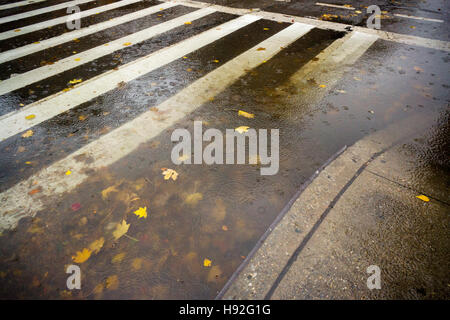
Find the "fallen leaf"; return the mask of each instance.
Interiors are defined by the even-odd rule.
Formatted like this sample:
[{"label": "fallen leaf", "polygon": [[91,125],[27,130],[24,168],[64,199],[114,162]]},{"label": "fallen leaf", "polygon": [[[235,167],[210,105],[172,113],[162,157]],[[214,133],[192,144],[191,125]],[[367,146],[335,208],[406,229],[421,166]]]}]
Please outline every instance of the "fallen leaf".
[{"label": "fallen leaf", "polygon": [[110,193],[113,192],[118,192],[118,191],[115,186],[111,186],[101,191],[102,199],[105,200],[106,200]]},{"label": "fallen leaf", "polygon": [[71,209],[74,211],[76,211],[80,209],[81,208],[81,204],[79,203],[75,203],[71,205]]},{"label": "fallen leaf", "polygon": [[222,228],[223,231],[228,231],[228,227],[225,225],[223,225]]},{"label": "fallen leaf", "polygon": [[100,251],[104,244],[104,240],[105,241],[103,237],[102,237],[99,239],[94,241],[89,245],[89,249],[96,254]]},{"label": "fallen leaf", "polygon": [[189,21],[188,21],[183,24],[189,25],[193,23]]},{"label": "fallen leaf", "polygon": [[268,30],[270,29],[268,28],[263,28],[263,30],[267,31]]},{"label": "fallen leaf", "polygon": [[112,260],[110,261],[114,264],[119,263],[123,260],[125,256],[125,252],[121,252],[123,253],[120,253],[114,256]]},{"label": "fallen leaf", "polygon": [[186,203],[193,206],[197,205],[198,202],[203,199],[203,197],[202,193],[198,193],[199,192],[191,194],[190,194],[186,197],[185,202]]},{"label": "fallen leaf", "polygon": [[246,126],[241,126],[236,128],[235,127],[235,131],[236,131],[242,134],[242,133],[247,132],[250,127]]},{"label": "fallen leaf", "polygon": [[139,219],[143,217],[146,218],[147,218],[147,208],[145,207],[140,207],[138,210],[134,211],[134,214],[139,217]]},{"label": "fallen leaf", "polygon": [[128,46],[132,44],[131,42],[127,42],[122,44],[124,45],[122,46]]},{"label": "fallen leaf", "polygon": [[125,220],[122,220],[122,223],[120,223],[116,225],[116,229],[113,233],[113,235],[116,240],[123,236],[125,234],[126,234],[129,228],[130,224],[127,224]]},{"label": "fallen leaf", "polygon": [[212,261],[208,259],[205,258],[203,263],[204,267],[211,267]]},{"label": "fallen leaf", "polygon": [[411,29],[415,29],[417,27],[413,26],[410,26]]},{"label": "fallen leaf", "polygon": [[15,29],[14,32],[20,32],[22,30],[20,29]]},{"label": "fallen leaf", "polygon": [[219,63],[219,60],[215,59],[216,60],[212,60],[214,61],[212,62]]},{"label": "fallen leaf", "polygon": [[417,66],[414,66],[414,70],[418,72],[422,72],[425,71],[421,68]]},{"label": "fallen leaf", "polygon": [[136,258],[132,261],[132,265],[133,269],[137,270],[141,269],[142,264],[143,260],[140,258]]},{"label": "fallen leaf", "polygon": [[260,47],[256,50],[258,51],[262,51],[266,50],[266,48]]},{"label": "fallen leaf", "polygon": [[70,84],[74,84],[82,82],[82,79],[74,79],[69,81]]},{"label": "fallen leaf", "polygon": [[424,195],[420,195],[415,197],[423,201],[428,202],[431,200],[426,196]]},{"label": "fallen leaf", "polygon": [[25,117],[26,120],[30,120],[35,118],[35,116],[36,115],[32,114]]},{"label": "fallen leaf", "polygon": [[41,188],[38,188],[34,189],[27,193],[30,195],[31,195],[41,192]]},{"label": "fallen leaf", "polygon": [[191,68],[187,68],[186,71],[191,72],[193,70]]},{"label": "fallen leaf", "polygon": [[171,169],[164,168],[160,169],[164,172],[161,173],[164,175],[164,179],[167,180],[169,180],[171,177],[175,182],[176,178],[177,180],[178,174],[175,170]]},{"label": "fallen leaf", "polygon": [[23,134],[22,135],[23,138],[27,138],[33,136],[34,132],[32,130],[28,130]]},{"label": "fallen leaf", "polygon": [[92,251],[86,248],[85,247],[82,251],[78,251],[75,256],[72,256],[72,258],[75,263],[82,263],[89,259],[89,258],[91,255]]},{"label": "fallen leaf", "polygon": [[114,290],[118,288],[119,281],[118,280],[118,276],[116,275],[115,275],[108,277],[106,280],[106,285],[105,285],[107,289]]},{"label": "fallen leaf", "polygon": [[65,175],[71,175],[72,172],[69,170],[65,172]]},{"label": "fallen leaf", "polygon": [[238,115],[248,118],[254,118],[254,114],[245,112],[246,111],[239,110],[238,113]]},{"label": "fallen leaf", "polygon": [[80,61],[82,59],[78,58],[73,59],[76,61]]},{"label": "fallen leaf", "polygon": [[322,84],[320,85],[319,86],[319,87],[324,88],[327,86],[323,84]]}]

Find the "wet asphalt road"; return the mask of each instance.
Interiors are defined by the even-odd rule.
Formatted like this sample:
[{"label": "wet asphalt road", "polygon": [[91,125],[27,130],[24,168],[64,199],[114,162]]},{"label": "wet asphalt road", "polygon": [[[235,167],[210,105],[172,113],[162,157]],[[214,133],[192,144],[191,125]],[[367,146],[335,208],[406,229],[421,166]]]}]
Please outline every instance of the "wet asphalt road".
[{"label": "wet asphalt road", "polygon": [[[0,297],[5,298],[132,298],[136,299],[213,298],[246,256],[276,216],[304,182],[335,152],[369,134],[412,115],[421,115],[431,118],[429,126],[438,130],[446,125],[449,115],[449,52],[419,45],[410,45],[379,39],[355,53],[342,51],[343,62],[326,65],[318,55],[337,41],[346,41],[349,32],[315,27],[303,36],[277,48],[272,57],[262,60],[253,68],[245,68],[245,75],[235,77],[227,66],[249,51],[254,55],[268,51],[261,43],[289,27],[291,23],[259,19],[170,60],[165,64],[124,82],[129,66],[141,58],[152,64],[150,56],[184,41],[193,44],[192,38],[209,30],[221,31],[225,23],[234,24],[239,15],[217,11],[194,20],[183,20],[171,29],[137,43],[126,44],[91,61],[83,54],[76,67],[61,70],[55,75],[41,76],[60,61],[99,47],[106,48],[115,40],[194,12],[197,8],[180,5],[161,10],[162,1],[141,1],[80,19],[83,29],[155,6],[156,12],[0,63],[0,89],[13,81],[16,75],[39,69],[40,80],[21,86],[0,96],[0,120],[4,128],[12,127],[12,116],[19,114],[22,120],[30,109],[38,122],[10,135],[1,132],[0,183],[1,218],[0,257]],[[202,120],[204,128],[228,129],[243,126],[262,129],[278,128],[280,132],[280,161],[278,174],[271,176],[260,176],[260,165],[174,165],[171,160],[171,133],[178,128],[186,128],[192,133],[194,120]],[[441,1],[395,3],[377,1],[383,11],[443,20],[443,23],[396,17],[382,19],[382,30],[448,42],[448,3]],[[247,1],[244,7],[305,17],[323,18],[324,14],[337,15],[324,20],[363,26],[367,17],[363,13],[348,17],[348,9],[315,6],[314,1],[275,2],[271,1]],[[65,23],[0,40],[1,54],[61,36],[68,31]],[[127,136],[113,144],[104,138],[147,113],[151,116],[147,129],[150,137],[134,149],[126,151]],[[437,149],[436,142],[430,143],[426,159],[427,167],[445,171],[441,184],[449,186],[448,138],[443,135]],[[170,100],[203,79],[208,87],[205,98],[198,92],[198,106],[172,121],[171,115],[181,107]],[[0,33],[66,15],[64,9],[0,24]],[[66,267],[74,263],[80,265],[83,277],[82,290],[69,291],[66,287]],[[0,18],[64,2],[51,0],[27,6],[0,11]],[[85,98],[66,111],[51,102],[59,96],[76,99],[77,88],[93,88],[78,94]],[[101,94],[102,79],[112,73],[119,74],[114,88]],[[113,233],[123,219],[130,225],[125,235],[117,239]],[[83,11],[118,1],[93,1],[80,5]],[[161,168],[173,168],[178,174],[177,180],[164,180]],[[222,1],[213,3],[233,7],[243,7],[243,2]],[[147,207],[147,218],[139,218],[133,213],[141,207]],[[112,155],[118,159],[101,164],[102,154]],[[255,115],[253,119],[239,116],[238,109]],[[90,252],[85,260],[76,256],[85,248]],[[49,107],[56,109],[56,115],[44,118]],[[362,12],[367,4],[363,1],[353,5]],[[355,54],[362,55],[355,63],[345,64]],[[45,171],[55,167],[60,171],[46,176]],[[74,154],[73,167],[65,166]],[[223,91],[214,90],[227,81]],[[307,75],[301,73],[315,63]],[[212,261],[210,266],[204,266],[205,259]],[[97,141],[100,147],[88,149]],[[219,76],[208,78],[215,71]]]}]

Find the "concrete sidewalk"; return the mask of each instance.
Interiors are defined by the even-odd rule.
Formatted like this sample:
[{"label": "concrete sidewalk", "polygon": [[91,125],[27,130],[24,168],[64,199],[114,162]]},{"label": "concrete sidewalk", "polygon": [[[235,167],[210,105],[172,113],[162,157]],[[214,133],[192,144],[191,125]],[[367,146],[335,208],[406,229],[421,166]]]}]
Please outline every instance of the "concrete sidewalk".
[{"label": "concrete sidewalk", "polygon": [[[349,148],[320,172],[316,178],[306,188],[258,249],[245,263],[244,268],[231,279],[219,296],[224,299],[448,299],[450,295],[450,215],[450,206],[448,166],[428,166],[433,153],[429,146],[447,145],[448,125],[428,127],[430,122],[423,119],[411,118],[363,139]],[[377,265],[381,270],[381,289],[368,290],[366,268],[371,265]],[[431,200],[427,202],[417,198],[421,193]]]}]

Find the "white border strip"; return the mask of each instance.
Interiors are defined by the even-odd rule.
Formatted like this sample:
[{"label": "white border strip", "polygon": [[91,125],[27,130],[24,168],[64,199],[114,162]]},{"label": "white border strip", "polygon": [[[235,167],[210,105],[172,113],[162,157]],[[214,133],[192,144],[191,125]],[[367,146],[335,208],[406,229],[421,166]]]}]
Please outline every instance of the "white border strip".
[{"label": "white border strip", "polygon": [[[179,0],[160,0],[166,2],[177,3],[182,5],[200,8],[209,6],[220,12],[240,15],[249,14],[260,16],[265,19],[281,22],[288,22],[286,23],[298,22],[312,25],[318,28],[347,32],[345,28],[349,25],[333,22],[313,19],[265,11],[254,11],[250,9],[244,9],[234,8],[195,1]],[[414,36],[401,34],[362,27],[354,26],[352,30],[364,33],[377,35],[380,39],[409,45],[420,46],[435,49],[437,50],[450,51],[450,42]]]},{"label": "white border strip", "polygon": [[0,54],[0,64],[12,60],[61,44],[72,40],[76,38],[80,38],[106,29],[138,19],[157,12],[163,9],[167,9],[178,5],[179,4],[167,3],[169,2],[160,4],[138,11],[90,26],[82,29],[64,33],[64,34],[38,42],[29,44],[24,46],[6,51]]},{"label": "white border strip", "polygon": [[203,8],[187,14],[142,30],[126,36],[79,53],[60,60],[51,65],[46,65],[15,76],[9,79],[0,82],[0,95],[2,95],[58,74],[79,66],[117,51],[125,48],[124,43],[134,45],[147,40],[153,37],[168,31],[177,27],[183,26],[185,22],[197,20],[217,11],[210,8]]},{"label": "white border strip", "polygon": [[0,33],[0,40],[4,40],[25,34],[33,32],[38,30],[65,23],[78,17],[81,18],[107,11],[124,6],[134,3],[142,1],[143,0],[124,0],[116,2],[110,4],[94,8],[84,11],[70,15],[64,16],[49,20],[30,25],[7,31]]},{"label": "white border strip", "polygon": [[[13,112],[0,117],[0,141],[8,138],[32,127],[55,116],[116,88],[119,83],[131,81],[141,76],[167,64],[211,43],[243,27],[262,18],[249,15],[245,15],[228,22],[187,39],[176,44],[162,49],[146,56],[119,67],[118,70],[111,70],[81,83],[69,91],[65,92],[60,92],[28,105],[16,112]],[[34,115],[34,119],[26,120],[27,115]]]},{"label": "white border strip", "polygon": [[13,8],[27,5],[32,4],[43,2],[48,0],[24,0],[26,1],[22,1],[8,4],[2,5],[0,5],[0,10],[5,10]]},{"label": "white border strip", "polygon": [[[95,170],[109,165],[128,155],[138,148],[140,144],[148,141],[184,117],[198,108],[212,97],[216,96],[246,73],[248,69],[252,69],[269,59],[313,28],[311,25],[295,23],[262,42],[207,74],[161,104],[157,106],[159,110],[164,111],[167,117],[162,121],[154,119],[155,115],[153,111],[148,111],[62,159],[0,194],[1,205],[0,224],[0,231],[14,228],[20,219],[29,216],[33,216],[47,205],[59,198],[62,193],[71,191],[88,178],[87,170]],[[28,193],[33,181],[45,181],[39,194],[31,196]],[[76,160],[79,155],[84,155],[93,160],[88,163]],[[257,17],[242,16],[247,21],[253,21]],[[63,173],[70,169],[72,174],[67,176]],[[260,47],[266,48],[266,50],[258,51]]]},{"label": "white border strip", "polygon": [[315,5],[320,6],[322,6],[336,8],[350,10],[355,10],[355,8],[353,7],[348,7],[343,5],[339,5],[324,3],[316,2]]},{"label": "white border strip", "polygon": [[52,6],[42,8],[22,13],[9,16],[0,18],[0,24],[1,24],[13,21],[27,18],[45,13],[58,10],[65,8],[82,4],[94,1],[96,0],[75,0],[73,1],[67,2],[60,4]]},{"label": "white border strip", "polygon": [[412,19],[425,21],[434,22],[442,23],[445,21],[438,19],[427,18],[415,16],[410,15],[398,14],[392,14],[395,16],[399,17]]}]

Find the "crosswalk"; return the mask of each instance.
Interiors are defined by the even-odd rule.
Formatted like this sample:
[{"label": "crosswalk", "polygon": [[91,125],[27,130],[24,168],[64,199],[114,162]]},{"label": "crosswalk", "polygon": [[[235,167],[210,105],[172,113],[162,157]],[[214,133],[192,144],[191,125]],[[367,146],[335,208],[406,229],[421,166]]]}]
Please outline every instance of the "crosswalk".
[{"label": "crosswalk", "polygon": [[[306,153],[295,143],[284,148],[285,171],[271,181],[254,175],[253,169],[221,169],[226,173],[217,180],[202,167],[180,169],[180,178],[174,184],[161,179],[161,168],[171,165],[169,136],[173,128],[186,127],[213,109],[204,119],[213,126],[230,126],[249,119],[236,116],[238,109],[247,110],[242,97],[261,105],[252,125],[270,129],[273,123],[295,130],[303,124],[297,118],[279,117],[279,108],[298,108],[302,117],[322,102],[365,54],[386,39],[450,51],[448,44],[416,38],[403,38],[360,28],[349,30],[340,25],[205,4],[193,1],[119,0],[75,1],[35,0],[33,7],[30,1],[22,1],[0,6],[0,129],[0,236],[8,257],[0,260],[0,271],[12,268],[9,257],[17,252],[23,265],[39,269],[34,263],[40,258],[54,283],[46,285],[52,293],[47,295],[24,286],[25,296],[60,297],[65,284],[63,266],[72,262],[75,253],[101,237],[106,242],[100,254],[95,254],[83,265],[84,289],[82,298],[103,294],[97,287],[104,282],[105,268],[112,265],[109,277],[119,274],[122,295],[115,295],[110,282],[102,287],[114,297],[174,298],[211,297],[248,251],[246,246],[259,237],[251,228],[253,220],[269,219],[262,214],[263,210],[278,210],[277,196],[284,201],[288,194],[306,174],[300,173],[291,181],[285,168],[299,168],[299,155]],[[81,29],[71,30],[66,28],[67,15],[51,15],[74,4],[87,7],[81,13]],[[112,234],[112,228],[125,217],[131,225],[128,240],[117,243]],[[245,193],[257,181],[262,185],[271,184],[277,195]],[[0,294],[26,282],[7,273]],[[149,218],[136,220],[132,213],[135,205],[148,206]],[[126,266],[120,271],[117,263],[119,251],[126,252]],[[192,198],[203,196],[212,203],[196,207]],[[214,260],[212,269],[202,268],[205,258]],[[42,270],[28,272],[45,282]],[[110,193],[117,193],[118,202],[111,205]],[[148,287],[156,286],[159,291],[146,292],[141,283]],[[152,144],[160,141],[163,146],[155,152]],[[235,205],[240,194],[247,199]],[[139,278],[137,270],[144,271],[145,278]],[[228,200],[221,193],[235,194]],[[120,189],[130,183],[132,189]],[[202,225],[200,219],[212,223]]]},{"label": "crosswalk", "polygon": [[[154,2],[152,6],[83,28],[58,35],[35,44],[29,44],[0,53],[1,73],[4,80],[0,83],[1,106],[0,129],[0,141],[6,145],[10,139],[17,139],[28,130],[33,130],[52,119],[119,89],[123,85],[130,84],[151,73],[183,59],[204,47],[212,46],[220,39],[263,20],[261,16],[248,14],[240,16],[227,15],[226,21],[208,28],[208,19],[218,12],[211,8],[201,8],[129,34],[122,27],[139,19],[160,19],[161,13],[181,5],[169,2]],[[156,107],[167,115],[164,121],[155,121],[153,111],[144,111],[134,118],[46,167],[40,168],[24,179],[3,190],[0,196],[3,200],[0,226],[2,230],[14,228],[21,218],[34,215],[45,206],[48,201],[74,189],[87,178],[86,169],[95,170],[112,164],[133,151],[142,143],[148,141],[220,93],[252,69],[264,63],[309,32],[314,29],[313,25],[298,22],[284,25],[280,30],[226,61],[222,61],[201,77],[190,83],[180,91],[166,97]],[[292,76],[293,81],[303,81],[307,74],[337,65],[354,63],[379,37],[358,32],[352,32],[338,39],[318,56],[318,61],[311,61]],[[112,69],[105,68],[89,77],[83,77],[83,68],[90,68],[95,62],[160,37],[172,30],[181,33],[195,25],[197,20],[204,22],[192,36],[154,51],[141,45],[142,55]],[[17,58],[26,60],[28,56],[44,57],[56,47],[71,44],[76,37],[82,41],[84,37],[108,30],[122,35],[111,41],[105,42],[98,38],[94,47],[61,58],[54,63],[35,67],[28,71],[17,74],[9,68]],[[78,78],[73,70],[80,74],[80,82],[52,94],[41,94],[37,101],[21,106],[15,95],[22,90],[43,91],[42,87],[51,87],[64,74]],[[21,27],[21,32],[7,31],[0,33],[0,41],[4,42],[25,32],[33,34],[37,30],[66,22],[66,16]],[[82,12],[83,17],[131,4],[138,0],[122,0]],[[47,181],[38,197],[30,195],[28,191],[33,181]],[[38,10],[45,12],[84,2],[72,1]],[[1,22],[38,14],[36,9],[22,14],[4,18]],[[88,163],[76,161],[81,154],[89,154],[92,160]],[[77,173],[61,179],[61,172],[65,172],[68,168]],[[7,105],[16,100],[16,107]],[[329,74],[325,81],[332,81]]]}]

